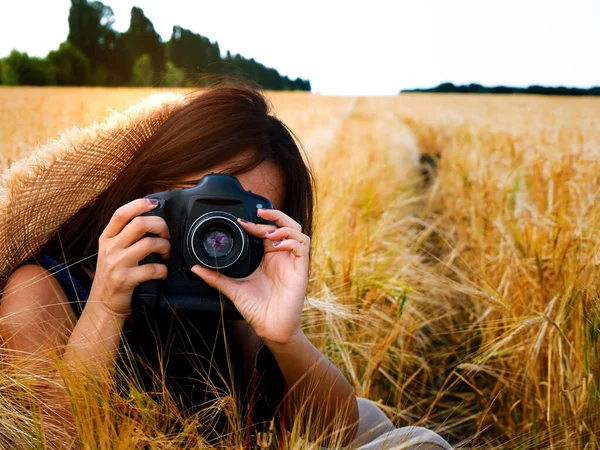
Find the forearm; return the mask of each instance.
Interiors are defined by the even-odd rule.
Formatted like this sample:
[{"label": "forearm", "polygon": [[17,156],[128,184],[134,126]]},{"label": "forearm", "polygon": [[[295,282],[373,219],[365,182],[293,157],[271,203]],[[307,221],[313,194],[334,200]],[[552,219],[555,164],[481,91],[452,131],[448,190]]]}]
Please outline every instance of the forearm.
[{"label": "forearm", "polygon": [[334,430],[342,430],[342,445],[347,445],[355,435],[358,424],[358,408],[354,391],[339,369],[324,356],[309,340],[304,333],[299,333],[296,339],[286,345],[266,343],[275,357],[289,388],[291,414],[295,417],[299,411],[305,423],[311,422],[311,430],[317,437],[331,434]]},{"label": "forearm", "polygon": [[[11,339],[7,348],[13,350],[0,353],[2,358],[1,365],[7,368],[18,368],[22,383],[15,386],[14,399],[31,396],[40,428],[49,449],[58,448],[77,448],[79,444],[78,432],[72,405],[83,392],[78,380],[86,381],[86,375],[98,376],[103,371],[112,367],[112,363],[118,350],[119,336],[124,319],[112,317],[95,308],[91,301],[68,335],[53,343],[31,344],[23,340]],[[30,334],[36,331],[32,328]],[[31,327],[37,326],[32,322]]]},{"label": "forearm", "polygon": [[[62,354],[62,361],[65,365],[67,382],[72,381],[76,384],[72,386],[74,392],[81,392],[76,383],[83,380],[90,376],[96,380],[105,380],[104,376],[113,376],[114,363],[118,350],[121,330],[125,319],[111,315],[96,305],[90,302],[85,307],[71,334]],[[63,379],[56,371],[51,383],[46,383],[40,390],[40,411],[43,421],[51,442],[62,448],[78,448],[77,428],[71,405]]]},{"label": "forearm", "polygon": [[105,375],[112,375],[120,343],[121,333],[125,320],[125,316],[117,316],[108,312],[100,304],[89,301],[71,334],[63,355],[63,361],[70,366],[71,370],[78,372],[85,372],[97,379],[101,379]]},{"label": "forearm", "polygon": [[[20,380],[12,386],[7,386],[6,398],[19,404],[15,406],[17,412],[22,406],[32,409],[32,418],[39,428],[39,432],[43,438],[48,449],[65,449],[78,448],[78,434],[70,400],[64,385],[63,379],[57,369],[57,360],[55,355],[47,351],[39,354],[19,355],[1,363],[7,363],[7,370],[17,369],[19,373],[15,375],[15,380]],[[5,368],[0,365],[0,370]]]}]

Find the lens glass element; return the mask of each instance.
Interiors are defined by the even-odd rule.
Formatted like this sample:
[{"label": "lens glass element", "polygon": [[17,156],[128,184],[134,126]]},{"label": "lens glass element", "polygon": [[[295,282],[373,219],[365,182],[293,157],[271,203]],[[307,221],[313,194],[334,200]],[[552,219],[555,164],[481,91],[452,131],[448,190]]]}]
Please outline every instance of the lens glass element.
[{"label": "lens glass element", "polygon": [[248,239],[246,233],[237,222],[236,216],[226,211],[210,211],[200,216],[194,221],[186,235],[186,243],[189,253],[197,263],[213,269],[223,269],[233,265],[248,252]]},{"label": "lens glass element", "polygon": [[203,240],[203,246],[207,253],[212,256],[217,258],[225,256],[229,254],[233,248],[233,239],[230,233],[225,228],[214,228],[206,233]]}]

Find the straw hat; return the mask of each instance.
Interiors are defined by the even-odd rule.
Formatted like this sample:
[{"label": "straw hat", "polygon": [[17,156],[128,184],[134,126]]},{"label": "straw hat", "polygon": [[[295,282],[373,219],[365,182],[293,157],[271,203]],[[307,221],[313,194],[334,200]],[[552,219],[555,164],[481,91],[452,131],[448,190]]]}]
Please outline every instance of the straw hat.
[{"label": "straw hat", "polygon": [[13,270],[29,257],[34,256],[59,228],[62,224],[95,199],[111,185],[128,165],[136,151],[172,114],[186,103],[185,96],[169,92],[153,94],[121,113],[113,112],[108,119],[82,129],[76,127],[64,133],[57,139],[37,148],[28,156],[12,164],[0,177],[0,292]]}]

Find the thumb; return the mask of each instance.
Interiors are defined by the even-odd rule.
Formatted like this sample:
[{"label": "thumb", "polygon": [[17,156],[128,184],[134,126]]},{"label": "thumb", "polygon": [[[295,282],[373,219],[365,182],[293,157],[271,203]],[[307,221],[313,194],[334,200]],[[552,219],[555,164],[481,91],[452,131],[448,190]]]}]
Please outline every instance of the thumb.
[{"label": "thumb", "polygon": [[239,282],[234,278],[229,277],[216,270],[209,269],[200,265],[195,265],[190,270],[204,280],[209,286],[218,290],[233,302],[235,302],[238,289]]}]

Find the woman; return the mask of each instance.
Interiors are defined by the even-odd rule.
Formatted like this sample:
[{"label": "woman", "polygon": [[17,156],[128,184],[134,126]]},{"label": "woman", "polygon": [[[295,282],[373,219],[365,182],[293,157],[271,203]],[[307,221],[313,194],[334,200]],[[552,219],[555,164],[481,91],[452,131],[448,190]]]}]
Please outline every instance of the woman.
[{"label": "woman", "polygon": [[[61,348],[62,360],[74,367],[84,367],[100,378],[131,354],[155,367],[167,358],[171,367],[166,367],[169,386],[186,408],[195,411],[212,398],[208,389],[198,389],[198,373],[223,387],[233,378],[237,394],[245,399],[243,416],[249,418],[245,442],[250,446],[257,437],[257,423],[268,423],[270,417],[277,416],[281,432],[290,428],[300,410],[308,428],[312,416],[308,439],[324,437],[320,445],[360,445],[375,449],[391,443],[429,443],[418,448],[451,448],[438,435],[416,427],[395,430],[382,412],[364,399],[357,400],[349,383],[335,366],[313,346],[301,330],[300,319],[307,288],[314,193],[313,178],[289,129],[270,113],[264,97],[252,88],[217,86],[186,99],[174,101],[148,114],[131,119],[119,133],[98,134],[77,144],[77,150],[93,149],[73,167],[73,183],[79,187],[71,201],[85,204],[79,207],[64,203],[72,212],[65,212],[57,229],[46,228],[47,242],[35,248],[35,258],[21,259],[6,281],[0,306],[0,334],[8,347],[26,354],[41,354],[50,347]],[[222,323],[209,316],[151,314],[143,321],[131,317],[131,296],[138,283],[168,277],[165,264],[137,264],[151,252],[169,258],[170,244],[166,222],[160,217],[139,217],[156,206],[142,197],[153,192],[194,186],[201,177],[213,171],[235,174],[245,189],[269,198],[275,209],[259,209],[260,216],[277,224],[273,227],[238,221],[245,231],[264,240],[265,255],[258,269],[246,278],[235,280],[196,264],[191,271],[232,300],[245,320]],[[75,443],[75,426],[66,395],[56,395],[57,401],[50,410],[43,410],[44,420],[68,430]],[[90,174],[97,175],[103,170],[112,172],[93,188]],[[49,270],[61,262],[71,267],[48,278]],[[152,376],[142,375],[142,381],[149,390]],[[129,153],[113,157],[122,145]],[[187,361],[190,354],[200,357],[193,363]],[[59,210],[58,202],[48,204]],[[143,237],[150,232],[157,237]]]}]

